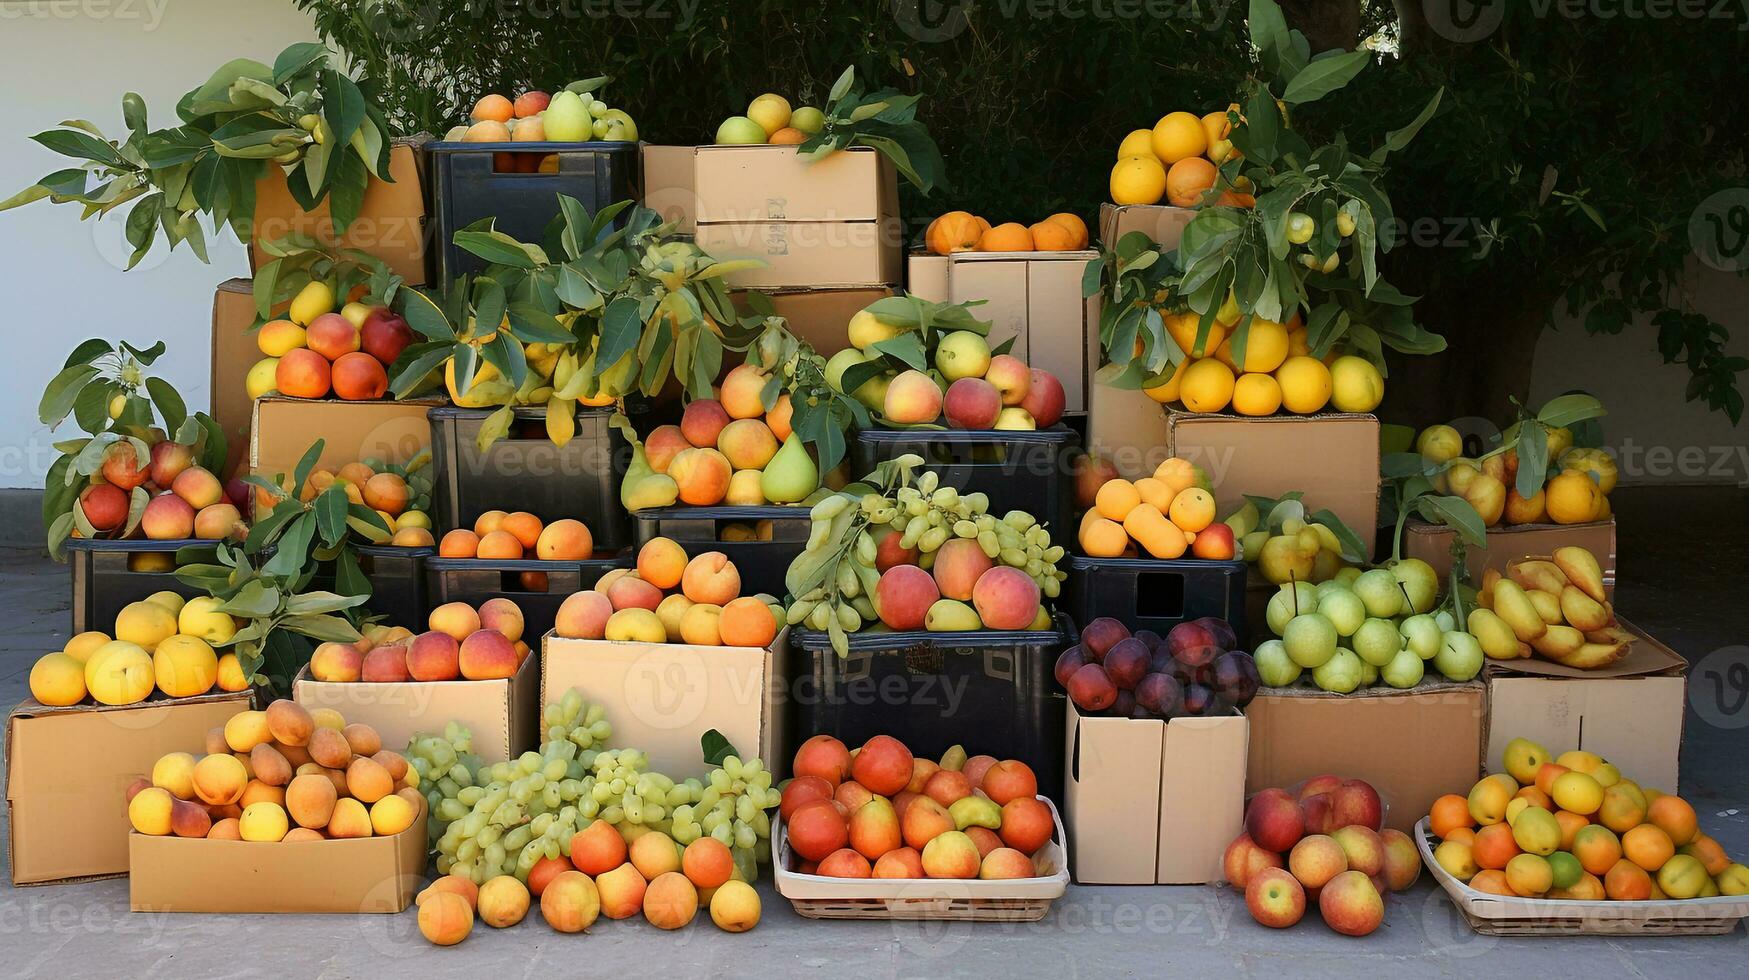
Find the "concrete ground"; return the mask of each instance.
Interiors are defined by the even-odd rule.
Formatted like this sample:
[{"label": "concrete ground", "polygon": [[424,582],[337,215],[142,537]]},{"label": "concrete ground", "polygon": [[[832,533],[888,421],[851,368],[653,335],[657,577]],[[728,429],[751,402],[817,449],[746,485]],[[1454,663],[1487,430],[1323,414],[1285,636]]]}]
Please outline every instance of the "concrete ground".
[{"label": "concrete ground", "polygon": [[[1699,977],[1741,973],[1749,942],[1742,928],[1722,937],[1621,939],[1498,939],[1474,934],[1425,874],[1412,890],[1389,901],[1385,926],[1363,941],[1338,936],[1312,916],[1291,930],[1276,933],[1254,923],[1228,887],[1072,887],[1044,922],[1023,924],[813,922],[801,918],[763,881],[765,919],[750,934],[727,935],[704,922],[664,935],[641,921],[603,922],[585,936],[559,936],[537,921],[499,932],[480,926],[462,946],[438,950],[419,939],[412,912],[397,916],[215,916],[130,914],[125,879],[0,891],[0,976],[350,977],[396,975],[403,968],[429,978],[556,975],[581,962],[592,975],[710,974],[736,977],[834,974],[861,977],[1079,977],[1183,975],[1222,976],[1560,976]],[[1682,794],[1695,804],[1705,828],[1738,857],[1749,853],[1749,719],[1742,663],[1747,666],[1741,587],[1749,572],[1749,491],[1709,489],[1623,490],[1613,495],[1621,520],[1619,609],[1690,659],[1695,675],[1682,758]],[[66,571],[25,551],[0,551],[0,589],[8,625],[0,639],[0,701],[14,703],[25,695],[29,664],[67,636]]]}]

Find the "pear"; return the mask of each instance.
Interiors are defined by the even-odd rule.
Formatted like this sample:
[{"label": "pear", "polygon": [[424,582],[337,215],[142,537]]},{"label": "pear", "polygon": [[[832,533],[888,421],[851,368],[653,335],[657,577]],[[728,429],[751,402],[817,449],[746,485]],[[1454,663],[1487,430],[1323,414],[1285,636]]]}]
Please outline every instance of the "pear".
[{"label": "pear", "polygon": [[982,622],[976,611],[964,602],[950,599],[938,599],[927,610],[924,627],[925,631],[940,632],[973,631],[982,629]]},{"label": "pear", "polygon": [[1309,582],[1312,576],[1317,549],[1303,550],[1297,536],[1278,535],[1267,539],[1260,550],[1258,561],[1259,567],[1266,579],[1273,584],[1282,584],[1290,581]]},{"label": "pear", "polygon": [[1565,622],[1583,632],[1589,632],[1603,629],[1611,624],[1612,616],[1604,604],[1598,602],[1575,586],[1569,585],[1562,590],[1559,599],[1559,607]]},{"label": "pear", "polygon": [[1567,576],[1551,561],[1534,559],[1515,562],[1508,567],[1507,575],[1528,591],[1540,591],[1558,595],[1568,583]]},{"label": "pear", "polygon": [[1478,608],[1470,611],[1467,622],[1467,631],[1476,637],[1486,657],[1496,660],[1516,659],[1519,655],[1519,641],[1509,625],[1491,610]]},{"label": "pear", "polygon": [[678,498],[678,486],[672,478],[655,472],[650,466],[642,443],[634,443],[632,458],[621,484],[621,503],[629,511],[672,506]]},{"label": "pear", "polygon": [[588,140],[592,134],[592,122],[587,108],[578,94],[567,90],[559,93],[552,98],[544,112],[544,134],[550,142],[578,142]]},{"label": "pear", "polygon": [[1566,546],[1556,550],[1553,556],[1553,562],[1565,575],[1569,583],[1599,603],[1607,601],[1601,569],[1595,556],[1584,548],[1573,546]]},{"label": "pear", "polygon": [[1402,586],[1412,612],[1417,613],[1429,612],[1434,608],[1439,586],[1439,576],[1428,563],[1420,559],[1410,558],[1398,562],[1391,566],[1394,577]]},{"label": "pear", "polygon": [[795,503],[801,501],[820,486],[818,469],[800,439],[792,432],[762,471],[760,488],[766,499],[774,503]]},{"label": "pear", "polygon": [[1492,610],[1510,626],[1519,640],[1528,643],[1542,636],[1548,630],[1546,624],[1522,587],[1507,578],[1496,583],[1492,593]]}]

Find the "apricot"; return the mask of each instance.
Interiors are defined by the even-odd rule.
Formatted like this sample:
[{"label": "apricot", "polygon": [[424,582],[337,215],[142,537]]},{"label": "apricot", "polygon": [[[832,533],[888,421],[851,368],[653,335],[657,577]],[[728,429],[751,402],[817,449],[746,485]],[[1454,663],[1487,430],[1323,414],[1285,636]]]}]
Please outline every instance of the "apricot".
[{"label": "apricot", "polygon": [[666,930],[680,929],[689,924],[696,915],[698,904],[698,892],[692,882],[679,872],[666,872],[651,881],[644,896],[643,909],[646,920],[656,927]]},{"label": "apricot", "polygon": [[670,463],[666,474],[677,484],[679,499],[684,503],[700,506],[714,505],[722,501],[727,492],[733,469],[727,457],[714,448],[695,448],[680,451]]},{"label": "apricot", "polygon": [[425,888],[418,893],[415,899],[415,905],[421,907],[431,898],[440,894],[452,894],[464,899],[471,910],[477,906],[479,888],[471,879],[460,875],[450,874],[436,878]]},{"label": "apricot", "polygon": [[370,683],[400,683],[412,679],[409,669],[407,657],[408,647],[400,644],[390,644],[373,648],[362,658],[358,679]]},{"label": "apricot", "polygon": [[721,606],[740,596],[741,580],[738,569],[722,552],[711,551],[699,554],[688,562],[681,576],[681,588],[684,595],[694,603],[705,603]]},{"label": "apricot", "polygon": [[709,909],[712,920],[717,926],[727,932],[736,933],[744,932],[754,927],[761,918],[761,901],[755,889],[744,881],[731,880],[716,889],[709,900]]},{"label": "apricot", "polygon": [[147,538],[155,540],[173,540],[189,538],[193,535],[195,510],[185,501],[170,492],[151,498],[142,514],[141,529]]},{"label": "apricot", "polygon": [[213,840],[241,840],[239,820],[229,817],[213,821],[206,835],[206,839]]},{"label": "apricot", "polygon": [[[664,425],[653,430],[644,442],[646,461],[656,473],[665,473],[674,456],[693,445],[684,434],[682,428],[676,425]],[[717,441],[713,438],[706,446],[714,446]]]},{"label": "apricot", "polygon": [[488,600],[480,606],[478,613],[482,629],[496,632],[513,643],[522,638],[525,627],[525,621],[521,609],[513,600],[502,597],[495,597]]},{"label": "apricot", "polygon": [[340,731],[325,727],[318,727],[312,734],[307,747],[312,760],[316,763],[328,769],[343,769],[351,762],[352,752],[349,743]]},{"label": "apricot", "polygon": [[431,943],[442,946],[451,946],[462,942],[470,934],[475,915],[472,906],[461,896],[447,892],[439,892],[418,905],[417,920],[420,933]]},{"label": "apricot", "polygon": [[278,842],[282,840],[289,828],[287,814],[280,805],[270,802],[256,802],[245,808],[239,820],[239,832],[243,840],[255,842]]},{"label": "apricot", "polygon": [[717,888],[730,879],[734,871],[733,858],[729,848],[713,837],[703,836],[687,845],[682,855],[682,872],[698,889]]},{"label": "apricot", "polygon": [[389,380],[382,364],[375,358],[363,352],[354,351],[340,355],[331,366],[331,385],[336,396],[344,400],[381,400],[387,393]]},{"label": "apricot", "polygon": [[432,610],[428,617],[428,628],[446,633],[459,642],[481,629],[481,621],[478,612],[471,606],[463,602],[451,602],[440,605]]},{"label": "apricot", "polygon": [[[699,399],[688,404],[683,411],[679,430],[688,444],[696,448],[708,448],[716,446],[721,431],[733,420],[720,402],[715,399]],[[669,458],[669,467],[683,449],[682,448]],[[668,441],[665,436],[663,442],[665,448]],[[668,472],[667,467],[660,472]]]},{"label": "apricot", "polygon": [[631,575],[617,577],[604,591],[615,611],[630,609],[643,609],[653,612],[660,604],[663,597],[661,589],[646,581]]},{"label": "apricot", "polygon": [[628,857],[633,866],[648,880],[653,880],[660,875],[671,872],[678,872],[682,866],[680,848],[671,837],[659,831],[651,831],[640,836],[629,845]]},{"label": "apricot", "polygon": [[458,528],[447,532],[438,544],[438,552],[441,557],[456,558],[477,558],[479,537],[470,530]]},{"label": "apricot", "polygon": [[298,826],[319,830],[326,827],[333,813],[338,797],[334,784],[325,774],[304,773],[293,777],[285,790],[285,806],[291,818]]},{"label": "apricot", "polygon": [[597,877],[595,883],[599,893],[600,913],[612,919],[626,919],[641,912],[648,881],[629,861]]},{"label": "apricot", "polygon": [[305,746],[314,730],[314,722],[309,712],[295,702],[288,699],[279,699],[270,704],[265,713],[265,722],[270,734],[275,741],[290,746]]},{"label": "apricot", "polygon": [[329,361],[320,354],[306,348],[296,348],[281,355],[275,369],[275,387],[282,395],[304,398],[322,398],[328,394],[331,384],[331,366]]},{"label": "apricot", "polygon": [[242,763],[234,756],[226,754],[207,755],[195,765],[192,775],[192,785],[195,795],[202,801],[209,804],[229,804],[239,801],[249,781],[248,772]]},{"label": "apricot", "polygon": [[524,547],[518,538],[511,532],[500,528],[481,537],[477,549],[477,557],[482,559],[503,560],[517,560],[523,557]]},{"label": "apricot", "polygon": [[362,802],[351,798],[340,798],[336,803],[330,819],[325,829],[329,838],[337,839],[369,837],[373,835],[372,825],[368,811]]},{"label": "apricot", "polygon": [[586,524],[573,519],[561,519],[548,525],[541,530],[533,547],[537,558],[548,561],[565,560],[582,560],[590,557],[594,547],[592,535]]},{"label": "apricot", "polygon": [[866,879],[872,877],[872,867],[867,857],[856,850],[846,847],[835,851],[819,862],[814,873],[826,877]]},{"label": "apricot", "polygon": [[[405,831],[413,825],[422,807],[399,794],[390,794],[379,799],[369,807],[369,818],[374,835],[391,836]],[[354,762],[370,762],[368,758]]]},{"label": "apricot", "polygon": [[[568,934],[581,932],[589,928],[603,911],[602,899],[597,883],[580,871],[559,871],[539,888],[541,917],[555,931]],[[531,872],[530,879],[532,884],[535,874]]]},{"label": "apricot", "polygon": [[126,805],[130,823],[137,832],[154,836],[166,836],[172,832],[173,813],[176,800],[168,791],[160,787],[148,787],[137,793]]},{"label": "apricot", "polygon": [[776,454],[779,444],[775,435],[765,422],[757,418],[740,418],[726,426],[719,435],[717,447],[735,470],[762,470]]},{"label": "apricot", "polygon": [[555,615],[554,631],[560,637],[583,639],[604,639],[606,624],[615,611],[609,598],[599,591],[586,590],[574,593],[563,601]]},{"label": "apricot", "polygon": [[774,614],[764,601],[753,597],[742,597],[733,600],[724,605],[718,618],[718,627],[721,643],[728,646],[763,648],[769,646],[776,637],[778,625]]},{"label": "apricot", "polygon": [[288,784],[293,777],[293,768],[287,759],[269,743],[258,743],[249,751],[250,760],[249,767],[256,780],[274,787],[282,787]]},{"label": "apricot", "polygon": [[301,827],[293,827],[287,831],[281,843],[290,843],[314,841],[322,841],[327,839],[318,831]]},{"label": "apricot", "polygon": [[919,852],[912,847],[900,847],[880,856],[873,865],[871,877],[878,879],[921,879],[925,876]]},{"label": "apricot", "polygon": [[512,642],[496,631],[488,629],[481,629],[471,634],[461,643],[459,651],[459,667],[462,677],[469,680],[483,680],[506,679],[514,676],[520,661]]}]

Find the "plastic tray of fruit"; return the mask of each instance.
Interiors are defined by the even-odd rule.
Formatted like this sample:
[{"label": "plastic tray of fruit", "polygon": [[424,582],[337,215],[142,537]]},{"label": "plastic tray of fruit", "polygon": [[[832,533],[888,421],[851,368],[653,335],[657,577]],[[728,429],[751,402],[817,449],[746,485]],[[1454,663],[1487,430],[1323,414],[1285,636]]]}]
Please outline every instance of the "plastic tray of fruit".
[{"label": "plastic tray of fruit", "polygon": [[1037,877],[999,880],[961,879],[872,879],[840,878],[800,873],[800,857],[792,851],[781,819],[775,821],[772,836],[775,883],[779,894],[790,900],[799,915],[819,919],[924,919],[981,921],[1039,921],[1048,914],[1051,904],[1065,893],[1070,878],[1067,868],[1067,839],[1059,811],[1047,797],[1040,797],[1051,812],[1054,828],[1053,839],[1033,856]]},{"label": "plastic tray of fruit", "polygon": [[1502,936],[1607,935],[1720,935],[1734,932],[1740,919],[1749,918],[1749,896],[1723,896],[1677,900],[1623,901],[1590,901],[1503,896],[1474,889],[1447,872],[1433,857],[1433,847],[1439,840],[1430,832],[1428,819],[1424,818],[1415,827],[1414,837],[1424,864],[1477,933]]}]

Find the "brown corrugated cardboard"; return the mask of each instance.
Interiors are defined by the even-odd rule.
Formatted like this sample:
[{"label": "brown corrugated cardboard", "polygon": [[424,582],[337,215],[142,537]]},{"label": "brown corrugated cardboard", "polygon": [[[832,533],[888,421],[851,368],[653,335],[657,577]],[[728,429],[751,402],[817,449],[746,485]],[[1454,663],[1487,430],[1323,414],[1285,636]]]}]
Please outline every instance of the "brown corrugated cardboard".
[{"label": "brown corrugated cardboard", "polygon": [[1065,813],[1070,827],[1071,868],[1077,881],[1086,884],[1196,884],[1221,880],[1222,854],[1242,824],[1249,722],[1241,715],[1156,721],[1081,716],[1072,703],[1068,705],[1066,726]]},{"label": "brown corrugated cardboard", "polygon": [[[1503,574],[1508,563],[1518,558],[1536,555],[1551,555],[1556,548],[1574,546],[1585,548],[1596,557],[1603,571],[1605,591],[1612,597],[1616,579],[1616,520],[1613,516],[1603,521],[1572,525],[1536,524],[1488,528],[1486,545],[1479,547],[1466,544],[1466,565],[1473,583],[1479,583],[1485,569],[1492,568]],[[1411,519],[1405,528],[1404,557],[1423,559],[1435,569],[1443,582],[1452,565],[1451,548],[1455,533],[1446,527]]]},{"label": "brown corrugated cardboard", "polygon": [[264,356],[258,347],[256,334],[249,329],[257,320],[252,279],[238,278],[221,283],[216,291],[213,305],[211,370],[209,382],[210,412],[227,439],[227,458],[222,479],[238,473],[248,459],[250,429],[252,421],[252,402],[247,391],[246,378],[249,368]]},{"label": "brown corrugated cardboard", "polygon": [[868,147],[854,146],[813,161],[795,152],[794,147],[777,145],[744,146],[714,145],[695,147],[693,185],[697,206],[695,223],[835,222],[875,222],[898,217],[897,171],[888,157]]},{"label": "brown corrugated cardboard", "polygon": [[637,746],[649,756],[651,770],[679,778],[704,775],[709,769],[703,759],[700,737],[709,730],[720,731],[745,759],[756,754],[772,768],[788,761],[788,740],[782,729],[782,700],[788,668],[788,630],[781,631],[770,649],[570,639],[549,633],[543,638],[541,703],[559,699],[568,690],[577,689],[586,701],[605,705],[616,745]]},{"label": "brown corrugated cardboard", "polygon": [[679,233],[690,234],[694,231],[697,205],[694,189],[694,155],[697,148],[692,146],[662,146],[645,143],[641,150],[644,197],[643,205],[660,213],[664,221],[675,221]]},{"label": "brown corrugated cardboard", "polygon": [[1356,532],[1371,554],[1377,522],[1379,478],[1379,421],[1368,414],[1329,413],[1307,416],[1274,416],[1250,418],[1227,414],[1202,414],[1169,409],[1167,421],[1169,455],[1182,457],[1203,468],[1210,476],[1220,515],[1242,506],[1246,494],[1274,498],[1291,491],[1302,491],[1308,511],[1330,509]]},{"label": "brown corrugated cardboard", "polygon": [[778,288],[861,287],[897,283],[901,270],[897,222],[769,222],[698,224],[695,231],[695,243],[718,260],[757,259],[764,265],[727,274],[724,279],[734,288]]},{"label": "brown corrugated cardboard", "polygon": [[391,683],[340,683],[312,680],[307,665],[298,672],[293,689],[294,700],[307,708],[324,707],[336,708],[347,721],[369,724],[380,733],[384,746],[401,753],[417,733],[440,734],[451,720],[470,729],[474,753],[487,763],[505,761],[539,746],[540,672],[537,655],[530,653],[511,679]]},{"label": "brown corrugated cardboard", "polygon": [[127,834],[130,911],[145,912],[394,914],[405,910],[423,885],[427,855],[425,808],[409,828],[393,836],[283,843],[270,843]]},{"label": "brown corrugated cardboard", "polygon": [[27,699],[8,718],[6,737],[8,823],[12,884],[18,885],[115,876],[127,873],[129,824],[124,800],[127,786],[134,778],[148,774],[159,756],[201,746],[206,732],[253,705],[250,692],[220,692],[192,698],[161,698],[131,706],[48,707]]},{"label": "brown corrugated cardboard", "polygon": [[1617,766],[1625,778],[1669,792],[1678,792],[1679,760],[1687,696],[1687,660],[1631,623],[1620,622],[1637,639],[1624,659],[1599,670],[1582,671],[1538,658],[1489,662],[1486,672],[1490,706],[1486,759],[1491,770],[1501,769],[1505,744],[1515,737],[1532,739],[1556,754],[1576,748],[1595,753]]},{"label": "brown corrugated cardboard", "polygon": [[1113,461],[1125,478],[1134,479],[1149,475],[1171,453],[1169,449],[1170,434],[1165,407],[1140,390],[1117,388],[1095,381],[1089,387],[1089,451]]},{"label": "brown corrugated cardboard", "polygon": [[293,473],[297,464],[318,438],[325,442],[317,466],[332,470],[349,462],[372,458],[404,463],[429,446],[431,438],[427,412],[441,400],[379,401],[314,400],[269,395],[255,401],[248,458],[251,472],[268,476]]},{"label": "brown corrugated cardboard", "polygon": [[992,323],[989,339],[993,345],[1014,337],[1011,353],[1032,366],[1053,372],[1064,385],[1067,412],[1087,411],[1088,387],[1097,362],[1089,358],[1088,332],[1098,333],[1099,301],[1082,296],[1083,277],[1087,262],[1098,260],[1096,251],[1050,252],[968,252],[944,257],[926,253],[911,254],[907,264],[908,292],[928,299],[953,303],[977,302],[972,315]]},{"label": "brown corrugated cardboard", "polygon": [[1099,220],[1099,242],[1113,248],[1123,235],[1133,231],[1141,231],[1167,251],[1177,249],[1184,228],[1197,213],[1196,209],[1181,208],[1163,205],[1118,205],[1105,203],[1101,205]]},{"label": "brown corrugated cardboard", "polygon": [[[828,289],[791,289],[762,291],[771,302],[775,313],[786,318],[790,331],[813,347],[817,353],[828,356],[848,347],[847,325],[855,314],[878,300],[893,295],[893,290],[887,286]],[[746,303],[746,290],[731,293],[736,305],[744,313],[749,312]]]},{"label": "brown corrugated cardboard", "polygon": [[[397,140],[391,149],[389,174],[393,182],[369,179],[358,215],[343,236],[336,237],[327,198],[308,214],[290,195],[284,172],[277,166],[268,166],[256,186],[254,242],[275,240],[296,232],[339,247],[359,249],[380,259],[411,286],[426,283],[425,200],[423,186],[424,155],[419,148],[423,139]],[[251,247],[251,269],[258,269],[275,258],[259,247]]]},{"label": "brown corrugated cardboard", "polygon": [[1479,778],[1487,719],[1487,689],[1478,680],[1461,683],[1431,680],[1408,690],[1373,687],[1342,696],[1307,687],[1264,688],[1245,710],[1252,726],[1246,792],[1251,795],[1271,787],[1288,787],[1324,773],[1370,782],[1387,805],[1386,825],[1407,832],[1441,794],[1466,791]]}]

